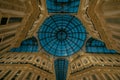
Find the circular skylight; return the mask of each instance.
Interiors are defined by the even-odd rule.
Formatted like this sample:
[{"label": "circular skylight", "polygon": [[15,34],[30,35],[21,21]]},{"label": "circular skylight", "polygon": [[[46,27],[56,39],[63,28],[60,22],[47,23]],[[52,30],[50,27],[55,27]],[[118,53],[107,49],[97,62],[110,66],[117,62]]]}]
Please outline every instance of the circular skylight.
[{"label": "circular skylight", "polygon": [[46,19],[40,28],[38,32],[38,35],[40,43],[43,49],[49,53],[55,56],[67,56],[71,55],[76,52],[80,50],[82,47],[86,38],[86,32],[84,27],[81,22],[81,21],[78,20],[75,16],[67,15],[62,15],[58,14],[56,15],[50,16],[50,17]]}]

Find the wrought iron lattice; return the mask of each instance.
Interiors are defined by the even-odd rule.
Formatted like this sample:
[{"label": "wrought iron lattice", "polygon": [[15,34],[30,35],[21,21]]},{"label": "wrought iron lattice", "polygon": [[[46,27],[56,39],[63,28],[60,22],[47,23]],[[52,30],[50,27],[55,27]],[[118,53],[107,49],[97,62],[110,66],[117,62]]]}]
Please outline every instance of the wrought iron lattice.
[{"label": "wrought iron lattice", "polygon": [[68,67],[68,60],[62,59],[58,59],[56,60],[55,60],[54,64],[55,68],[56,78],[56,80],[66,80],[67,73]]},{"label": "wrought iron lattice", "polygon": [[20,47],[11,49],[10,52],[38,52],[38,45],[37,40],[33,37],[28,39],[27,39],[22,42]]},{"label": "wrought iron lattice", "polygon": [[38,32],[38,37],[41,45],[44,50],[51,54],[55,56],[67,56],[71,55],[76,52],[80,50],[83,45],[86,38],[86,32],[84,27],[80,21],[75,17],[70,15],[64,15],[56,14],[58,15],[49,16],[51,17],[47,18],[40,28]]},{"label": "wrought iron lattice", "polygon": [[46,0],[47,8],[49,13],[77,13],[79,7],[80,1],[81,0]]},{"label": "wrought iron lattice", "polygon": [[89,53],[100,53],[111,54],[118,53],[114,50],[111,50],[107,49],[105,43],[99,40],[98,40],[91,38],[87,41],[86,46],[86,52]]}]

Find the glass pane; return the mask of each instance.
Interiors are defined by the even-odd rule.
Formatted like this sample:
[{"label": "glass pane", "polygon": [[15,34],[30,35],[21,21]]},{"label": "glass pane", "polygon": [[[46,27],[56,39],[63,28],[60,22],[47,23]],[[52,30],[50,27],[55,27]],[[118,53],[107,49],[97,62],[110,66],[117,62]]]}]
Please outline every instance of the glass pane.
[{"label": "glass pane", "polygon": [[86,52],[89,53],[104,53],[109,54],[112,53],[110,54],[118,53],[114,50],[111,50],[107,49],[105,43],[99,40],[98,40],[91,38],[87,41],[86,46]]},{"label": "glass pane", "polygon": [[80,20],[75,17],[75,16],[68,15],[64,15],[56,14],[58,15],[53,15],[46,19],[43,24],[38,31],[38,37],[41,45],[45,51],[55,56],[69,56],[74,53],[80,50],[84,44],[86,37],[86,31]]},{"label": "glass pane", "polygon": [[55,68],[56,78],[56,80],[66,80],[67,73],[68,67],[68,60],[62,59],[58,59],[56,60],[55,60],[54,64]]},{"label": "glass pane", "polygon": [[20,47],[11,49],[10,52],[38,52],[38,47],[37,40],[33,37],[34,38],[30,38],[26,40],[25,40],[22,42]]},{"label": "glass pane", "polygon": [[77,13],[79,7],[80,1],[81,0],[46,0],[47,8],[49,13],[60,13],[58,12],[63,13]]}]

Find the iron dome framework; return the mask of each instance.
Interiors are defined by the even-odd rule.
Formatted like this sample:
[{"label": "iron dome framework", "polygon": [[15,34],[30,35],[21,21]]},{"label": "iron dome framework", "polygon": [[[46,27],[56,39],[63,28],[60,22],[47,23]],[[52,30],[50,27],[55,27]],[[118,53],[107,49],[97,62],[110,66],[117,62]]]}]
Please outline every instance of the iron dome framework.
[{"label": "iron dome framework", "polygon": [[66,80],[67,73],[68,67],[68,62],[69,64],[68,60],[64,59],[58,59],[54,61],[54,64],[56,76],[56,80]]},{"label": "iron dome framework", "polygon": [[64,15],[56,14],[58,15],[53,15],[46,19],[38,31],[38,37],[41,45],[44,50],[51,54],[55,56],[69,56],[76,52],[80,50],[84,44],[84,42],[86,38],[86,32],[84,27],[81,22],[81,21],[78,20],[75,16],[69,15]]},{"label": "iron dome framework", "polygon": [[22,42],[20,46],[21,47],[11,49],[10,51],[13,52],[38,52],[38,44],[36,38],[32,37],[32,38],[27,39]]},{"label": "iron dome framework", "polygon": [[51,13],[77,13],[79,7],[80,1],[81,0],[46,0],[47,8],[48,12]]},{"label": "iron dome framework", "polygon": [[[55,56],[60,56],[58,57],[65,56],[69,56],[76,52],[80,50],[84,44],[84,42],[86,38],[86,31],[84,27],[80,21],[75,17],[71,15],[70,16],[69,13],[77,13],[80,5],[80,0],[46,0],[47,7],[48,13],[60,13],[60,14],[49,16],[51,17],[47,18],[39,29],[38,32],[38,37],[41,45],[44,50],[51,54]],[[116,53],[116,51],[107,49],[104,43],[98,40],[91,38],[90,38],[85,45],[86,45],[86,52],[89,53]],[[68,63],[70,63],[65,59],[60,59],[62,58],[55,60],[54,65],[55,69],[56,77],[57,80],[66,80],[66,75],[68,67]],[[11,52],[38,52],[38,46],[37,42],[35,38],[29,38],[31,39],[24,40],[19,48],[15,48],[11,49]],[[61,14],[63,13],[67,13],[69,14],[68,15]],[[3,22],[7,20],[5,17],[3,20]],[[12,19],[12,22],[17,21],[14,19]],[[4,24],[6,23],[1,23]],[[19,19],[18,21],[20,21]]]},{"label": "iron dome framework", "polygon": [[104,42],[103,42],[99,40],[93,39],[95,38],[91,38],[87,41],[86,46],[86,52],[89,53],[97,53],[101,54],[99,53],[110,54],[115,54],[117,52],[114,50],[107,49],[107,48]]}]

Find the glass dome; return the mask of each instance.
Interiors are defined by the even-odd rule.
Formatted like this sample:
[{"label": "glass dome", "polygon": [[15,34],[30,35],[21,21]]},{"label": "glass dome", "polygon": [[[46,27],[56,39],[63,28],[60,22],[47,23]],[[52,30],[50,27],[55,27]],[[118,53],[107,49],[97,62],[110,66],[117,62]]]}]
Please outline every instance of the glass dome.
[{"label": "glass dome", "polygon": [[76,52],[80,50],[82,47],[86,38],[86,32],[84,27],[81,22],[81,21],[78,20],[75,16],[67,15],[58,14],[56,15],[50,16],[50,17],[46,19],[40,28],[38,32],[38,37],[41,45],[44,50],[51,54],[55,56],[67,56],[71,55]]}]

